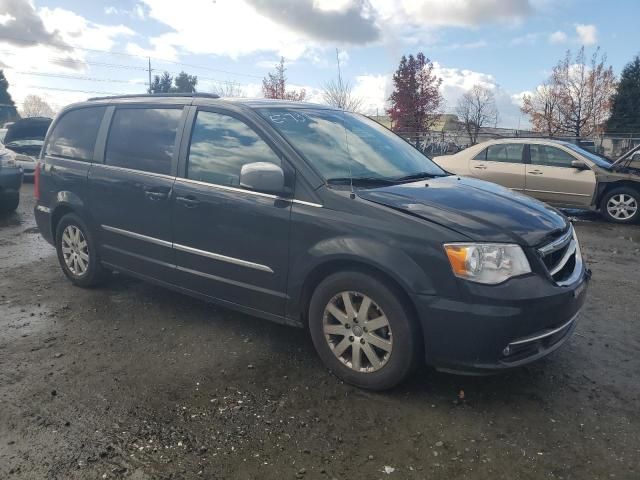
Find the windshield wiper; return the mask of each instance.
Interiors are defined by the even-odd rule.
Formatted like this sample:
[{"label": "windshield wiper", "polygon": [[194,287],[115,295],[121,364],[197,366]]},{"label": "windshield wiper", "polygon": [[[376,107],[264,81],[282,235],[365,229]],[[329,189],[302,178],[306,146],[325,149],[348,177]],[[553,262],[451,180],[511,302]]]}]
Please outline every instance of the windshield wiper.
[{"label": "windshield wiper", "polygon": [[436,178],[441,177],[446,175],[430,173],[431,172],[418,172],[404,176],[393,178],[393,182],[400,183],[405,182],[413,180],[419,180],[425,178]]},{"label": "windshield wiper", "polygon": [[332,184],[346,185],[350,185],[350,184],[362,186],[367,185],[392,185],[396,183],[394,180],[378,177],[336,177],[327,179],[327,183]]}]

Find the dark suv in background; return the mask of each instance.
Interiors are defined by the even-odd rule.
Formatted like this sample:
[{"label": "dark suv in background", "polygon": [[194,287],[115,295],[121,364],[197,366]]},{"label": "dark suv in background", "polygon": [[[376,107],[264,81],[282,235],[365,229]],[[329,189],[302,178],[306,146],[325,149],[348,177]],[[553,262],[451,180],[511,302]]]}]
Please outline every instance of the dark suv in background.
[{"label": "dark suv in background", "polygon": [[562,214],[544,204],[490,183],[450,175],[395,134],[365,117],[325,107],[294,102],[254,100],[226,101],[209,96],[144,96],[104,98],[70,106],[60,113],[50,128],[36,175],[36,219],[43,236],[56,247],[63,272],[77,286],[92,286],[109,271],[118,271],[264,318],[309,329],[315,347],[325,364],[343,380],[368,389],[388,389],[403,380],[421,358],[440,369],[468,373],[494,372],[531,362],[558,348],[571,334],[584,299],[588,276],[573,227]]}]

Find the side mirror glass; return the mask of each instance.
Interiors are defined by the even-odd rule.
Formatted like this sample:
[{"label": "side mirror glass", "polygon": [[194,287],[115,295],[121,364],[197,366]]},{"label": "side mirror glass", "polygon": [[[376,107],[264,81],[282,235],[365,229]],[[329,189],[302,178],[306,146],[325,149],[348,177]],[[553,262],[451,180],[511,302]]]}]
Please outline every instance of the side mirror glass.
[{"label": "side mirror glass", "polygon": [[285,182],[283,169],[279,166],[268,162],[254,162],[242,166],[240,176],[240,185],[245,188],[264,193],[276,194],[280,194],[284,193],[285,187]]},{"label": "side mirror glass", "polygon": [[587,165],[582,161],[578,160],[574,160],[571,162],[571,166],[576,169],[580,170],[584,170],[588,169]]}]

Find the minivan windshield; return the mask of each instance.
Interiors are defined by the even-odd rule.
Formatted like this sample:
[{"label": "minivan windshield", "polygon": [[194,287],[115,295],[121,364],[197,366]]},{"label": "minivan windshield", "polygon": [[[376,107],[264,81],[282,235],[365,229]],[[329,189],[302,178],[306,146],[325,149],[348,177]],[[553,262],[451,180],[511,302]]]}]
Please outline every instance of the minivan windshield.
[{"label": "minivan windshield", "polygon": [[361,115],[337,110],[305,108],[259,108],[259,113],[277,130],[285,137],[287,141],[305,157],[329,183],[346,183],[350,181],[382,185],[448,175],[441,168],[407,142],[378,123]]}]

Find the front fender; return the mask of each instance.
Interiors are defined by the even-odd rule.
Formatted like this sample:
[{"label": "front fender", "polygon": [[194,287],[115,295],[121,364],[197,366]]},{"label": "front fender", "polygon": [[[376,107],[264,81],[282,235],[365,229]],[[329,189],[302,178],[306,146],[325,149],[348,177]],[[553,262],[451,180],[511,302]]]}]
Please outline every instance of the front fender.
[{"label": "front fender", "polygon": [[433,282],[426,273],[412,258],[399,248],[390,246],[375,240],[352,236],[343,236],[323,240],[315,244],[303,255],[291,260],[289,278],[289,291],[290,303],[289,316],[298,319],[304,308],[304,297],[306,282],[315,272],[330,264],[335,266],[341,263],[346,264],[359,265],[377,270],[390,277],[408,293],[418,293],[424,295],[431,295],[435,293]]}]

